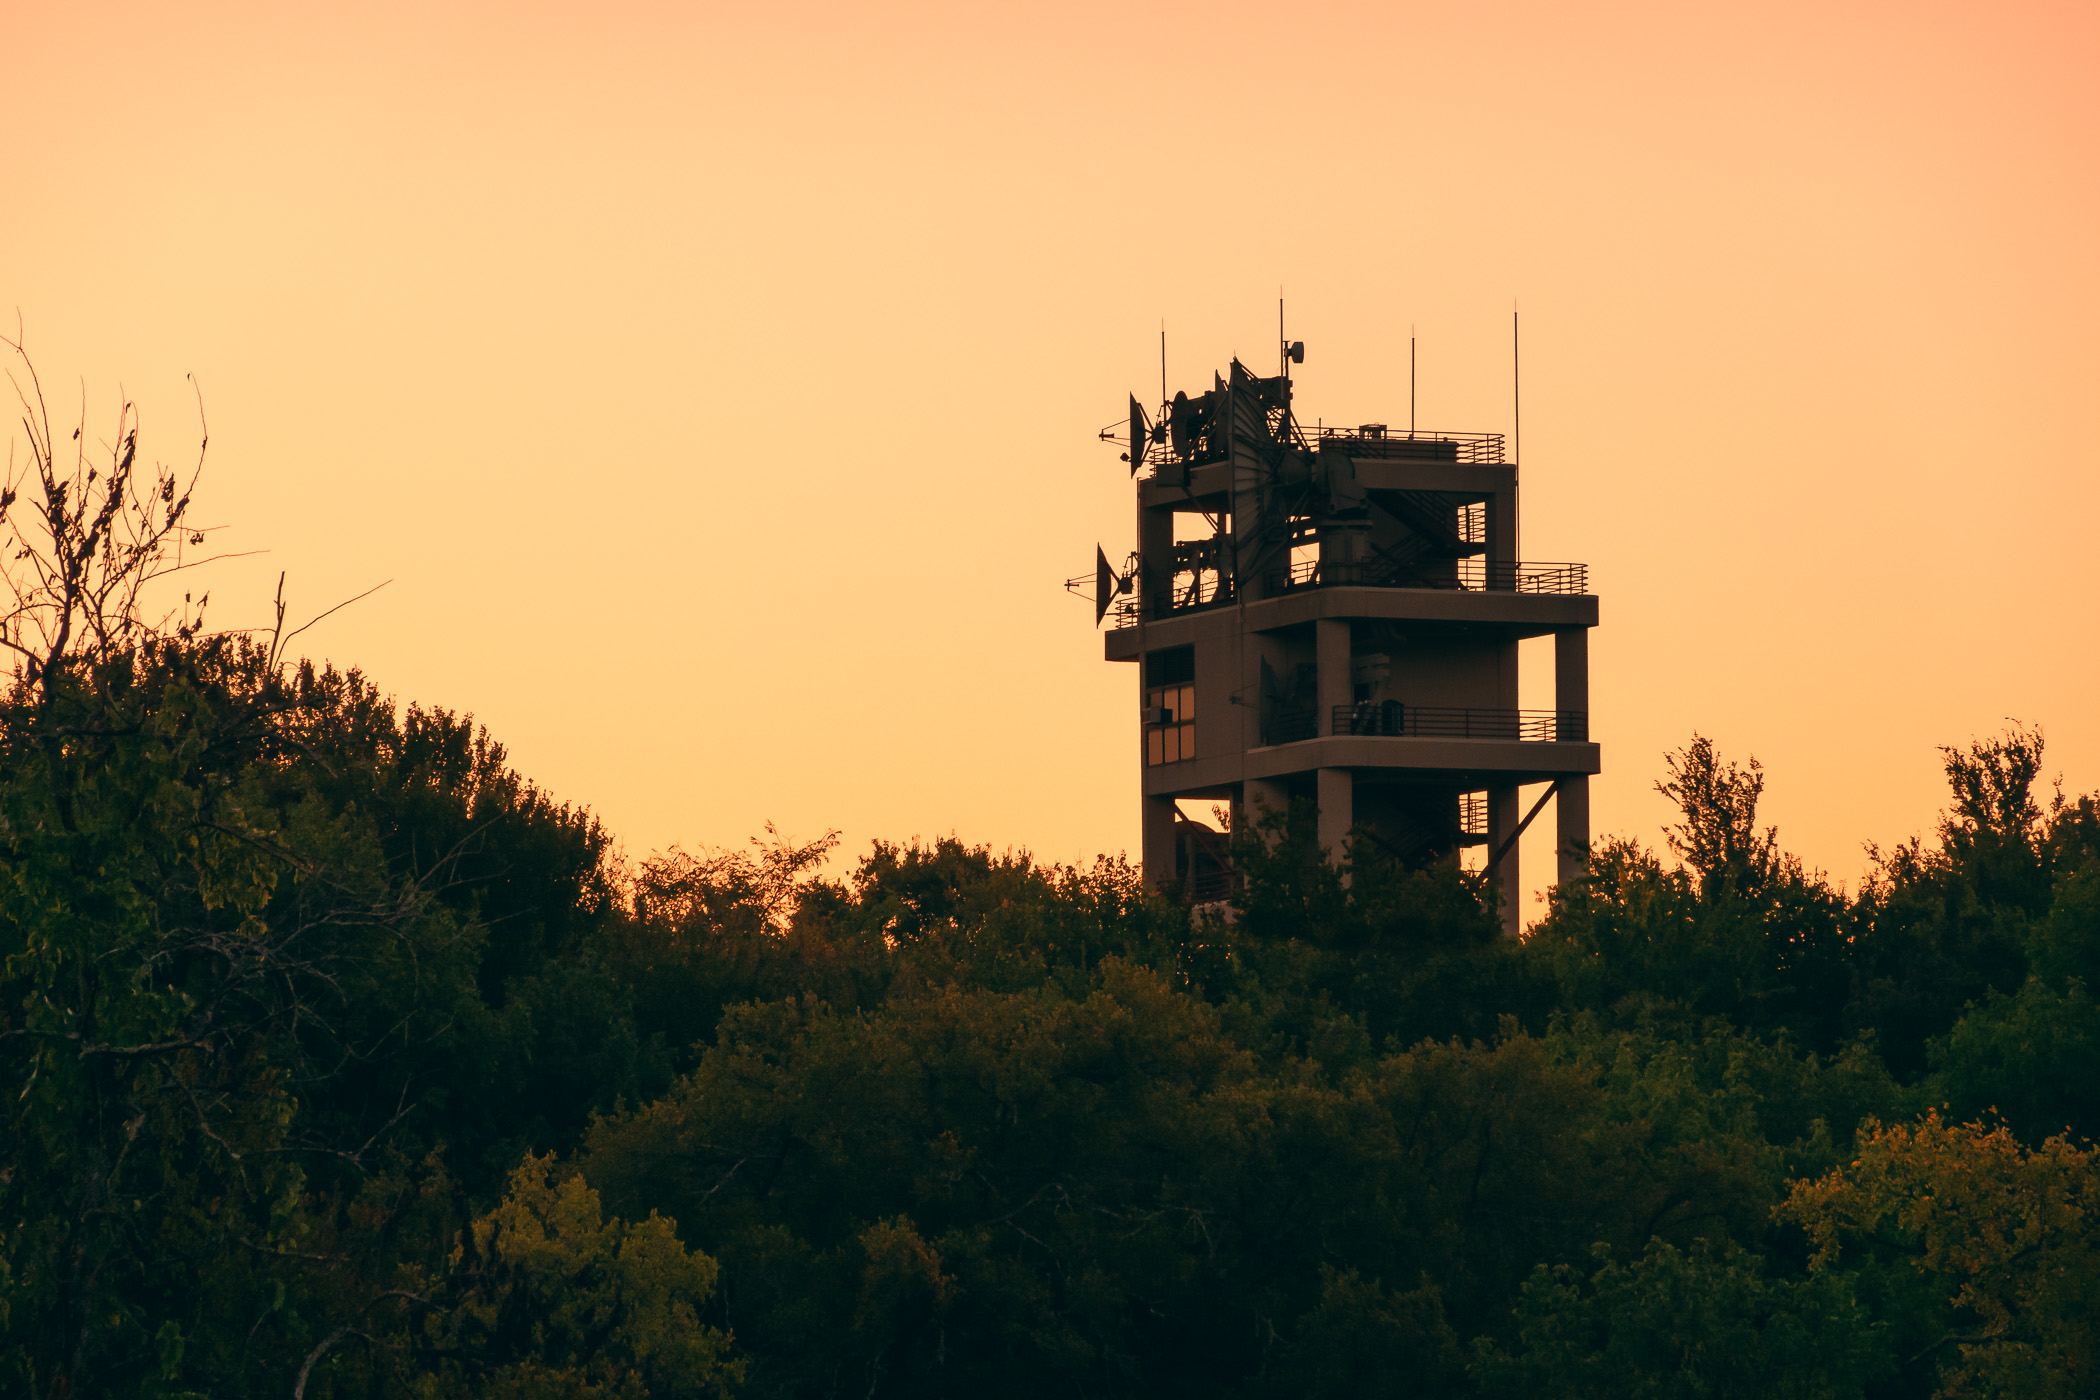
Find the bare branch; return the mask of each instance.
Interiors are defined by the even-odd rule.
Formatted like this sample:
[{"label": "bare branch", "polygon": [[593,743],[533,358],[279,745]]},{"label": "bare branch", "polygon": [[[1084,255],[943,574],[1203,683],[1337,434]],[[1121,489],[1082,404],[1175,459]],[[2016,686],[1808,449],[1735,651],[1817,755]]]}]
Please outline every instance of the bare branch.
[{"label": "bare branch", "polygon": [[[328,609],[310,620],[283,637],[280,647],[301,633],[337,611],[365,598],[391,583],[390,579],[367,590]],[[280,602],[280,620],[282,615]]]}]

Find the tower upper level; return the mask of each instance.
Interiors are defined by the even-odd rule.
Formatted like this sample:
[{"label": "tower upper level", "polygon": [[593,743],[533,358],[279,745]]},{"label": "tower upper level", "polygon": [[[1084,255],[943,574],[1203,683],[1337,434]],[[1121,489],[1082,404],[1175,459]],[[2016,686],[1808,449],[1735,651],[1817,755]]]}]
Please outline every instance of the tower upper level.
[{"label": "tower upper level", "polygon": [[[1246,817],[1305,798],[1317,805],[1323,840],[1340,860],[1354,841],[1368,841],[1405,860],[1445,859],[1478,844],[1507,889],[1516,888],[1515,840],[1550,795],[1556,798],[1564,872],[1588,841],[1586,780],[1601,764],[1588,730],[1587,631],[1599,618],[1583,564],[1524,560],[1520,553],[1518,475],[1499,434],[1305,426],[1296,419],[1289,375],[1257,377],[1236,360],[1204,393],[1177,393],[1152,415],[1132,397],[1126,426],[1102,434],[1124,446],[1136,500],[1136,546],[1119,569],[1098,549],[1092,590],[1108,660],[1139,662],[1139,764],[1145,804],[1144,867],[1157,884],[1231,880],[1221,841],[1175,804],[1225,800]],[[1554,637],[1554,707],[1519,709],[1518,643]],[[1551,784],[1521,820],[1514,809],[1521,786]]]},{"label": "tower upper level", "polygon": [[[1394,430],[1378,422],[1350,428],[1301,426],[1292,411],[1292,383],[1287,377],[1257,378],[1236,361],[1200,396],[1177,393],[1153,421],[1133,397],[1125,444],[1137,495],[1139,539],[1123,570],[1097,570],[1098,603],[1116,631],[1224,604],[1279,599],[1307,590],[1349,587],[1576,599],[1589,594],[1584,564],[1522,561],[1518,554],[1517,468],[1506,461],[1502,434]],[[1418,599],[1407,605],[1451,614],[1451,606]],[[1556,610],[1572,622],[1581,608]]]}]

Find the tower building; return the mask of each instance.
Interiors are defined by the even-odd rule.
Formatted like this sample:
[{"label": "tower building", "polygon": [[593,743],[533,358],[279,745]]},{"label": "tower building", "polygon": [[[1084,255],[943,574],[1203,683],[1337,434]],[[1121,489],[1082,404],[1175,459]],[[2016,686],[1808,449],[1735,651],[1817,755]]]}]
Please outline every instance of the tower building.
[{"label": "tower building", "polygon": [[[1136,507],[1137,547],[1120,571],[1098,550],[1092,588],[1108,661],[1133,663],[1138,694],[1137,759],[1142,779],[1142,863],[1147,880],[1203,900],[1226,897],[1237,882],[1222,835],[1178,805],[1228,804],[1236,823],[1303,798],[1317,804],[1319,840],[1338,861],[1352,832],[1401,860],[1427,864],[1477,846],[1505,892],[1506,927],[1519,927],[1518,837],[1552,799],[1560,879],[1580,870],[1589,839],[1588,779],[1601,765],[1588,725],[1588,632],[1599,620],[1583,564],[1526,562],[1520,556],[1518,473],[1498,434],[1304,426],[1294,418],[1289,365],[1303,343],[1287,346],[1283,375],[1258,378],[1236,360],[1201,394],[1176,393],[1152,418],[1132,397],[1127,436]],[[1519,641],[1553,637],[1554,707],[1519,709]]]}]

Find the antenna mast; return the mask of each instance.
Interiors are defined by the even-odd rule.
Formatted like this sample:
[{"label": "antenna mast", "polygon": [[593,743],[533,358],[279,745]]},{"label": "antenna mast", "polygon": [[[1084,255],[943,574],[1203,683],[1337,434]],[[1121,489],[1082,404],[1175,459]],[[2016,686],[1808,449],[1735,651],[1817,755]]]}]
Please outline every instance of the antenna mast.
[{"label": "antenna mast", "polygon": [[1514,420],[1513,461],[1521,464],[1521,415],[1520,368],[1518,314],[1515,302],[1513,298],[1512,325],[1513,368],[1513,414]]},{"label": "antenna mast", "polygon": [[1411,323],[1410,351],[1410,440],[1415,436],[1416,428],[1416,337]]}]

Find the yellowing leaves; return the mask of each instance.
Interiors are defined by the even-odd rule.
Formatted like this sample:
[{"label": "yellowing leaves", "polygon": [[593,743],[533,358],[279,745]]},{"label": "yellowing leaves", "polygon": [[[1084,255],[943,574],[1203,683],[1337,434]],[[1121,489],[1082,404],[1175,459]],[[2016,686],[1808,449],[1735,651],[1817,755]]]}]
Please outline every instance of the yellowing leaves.
[{"label": "yellowing leaves", "polygon": [[1931,1112],[1914,1125],[1868,1123],[1853,1165],[1796,1185],[1780,1213],[1804,1226],[1815,1246],[1814,1268],[1828,1272],[1853,1254],[1892,1256],[1939,1286],[1952,1310],[1949,1328],[1932,1346],[1954,1349],[1956,1358],[1942,1370],[1941,1397],[2087,1394],[2100,1379],[2100,1347],[2096,1347],[2094,1319],[2100,1315],[2100,1154],[2057,1136],[2030,1151],[2002,1125],[1950,1124]]},{"label": "yellowing leaves", "polygon": [[668,1397],[719,1393],[741,1373],[739,1364],[727,1360],[728,1336],[699,1322],[698,1309],[715,1289],[716,1265],[707,1255],[688,1251],[676,1238],[673,1223],[654,1214],[633,1224],[603,1215],[598,1194],[576,1174],[558,1178],[553,1155],[529,1157],[510,1177],[509,1191],[497,1207],[471,1224],[449,1261],[460,1299],[455,1311],[431,1321],[427,1341],[440,1353],[457,1351],[464,1359],[441,1368],[425,1392],[430,1397],[501,1394],[538,1397]]}]

